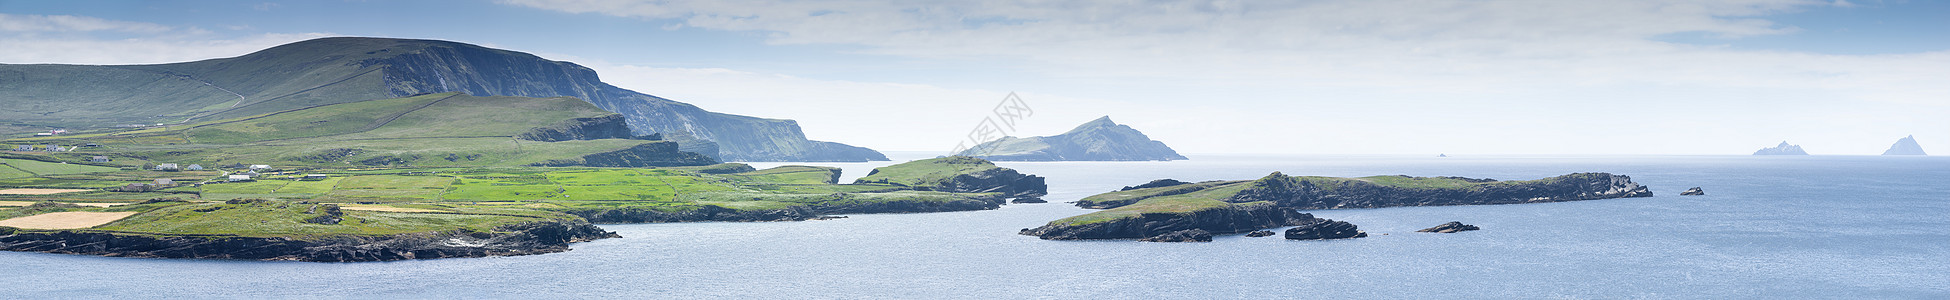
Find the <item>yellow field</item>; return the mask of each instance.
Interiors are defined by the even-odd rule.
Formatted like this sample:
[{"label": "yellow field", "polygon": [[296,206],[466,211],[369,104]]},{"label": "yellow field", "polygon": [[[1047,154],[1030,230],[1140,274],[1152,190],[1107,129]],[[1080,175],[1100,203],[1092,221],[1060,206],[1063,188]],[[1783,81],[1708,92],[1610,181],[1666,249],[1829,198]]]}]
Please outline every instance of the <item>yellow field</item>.
[{"label": "yellow field", "polygon": [[0,201],[0,207],[15,206],[28,206],[33,204],[35,202],[23,201]]},{"label": "yellow field", "polygon": [[132,215],[137,212],[57,212],[3,220],[0,220],[0,226],[14,227],[28,229],[72,229],[87,228],[109,223]]},{"label": "yellow field", "polygon": [[91,191],[84,189],[41,189],[24,188],[20,189],[8,189],[0,190],[0,194],[29,195],[41,195],[74,192]]}]

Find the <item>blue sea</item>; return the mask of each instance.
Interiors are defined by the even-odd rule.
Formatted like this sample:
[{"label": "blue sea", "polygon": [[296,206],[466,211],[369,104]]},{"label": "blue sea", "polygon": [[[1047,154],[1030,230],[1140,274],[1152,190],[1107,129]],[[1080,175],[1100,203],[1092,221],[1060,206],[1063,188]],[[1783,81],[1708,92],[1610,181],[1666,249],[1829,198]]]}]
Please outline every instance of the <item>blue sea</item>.
[{"label": "blue sea", "polygon": [[[1053,203],[1009,205],[997,210],[943,213],[856,215],[844,219],[796,222],[603,225],[625,237],[575,244],[572,251],[545,255],[364,263],[321,263],[148,259],[0,252],[1,298],[812,298],[816,299],[1235,298],[1489,298],[1652,298],[1950,298],[1950,157],[1816,156],[1786,157],[1728,156],[1286,156],[1192,155],[1193,160],[1165,162],[1004,162],[999,164],[1048,178]],[[1377,175],[1458,176],[1518,180],[1582,172],[1622,173],[1655,191],[1657,197],[1536,204],[1310,211],[1316,216],[1352,222],[1372,235],[1368,238],[1326,241],[1291,241],[1276,237],[1221,236],[1209,243],[1150,243],[1127,241],[1045,241],[1015,233],[1056,219],[1089,212],[1061,202],[1162,178],[1185,180],[1255,179],[1277,170],[1292,175],[1361,176]],[[1483,230],[1451,234],[1414,233],[1451,220],[1481,226]],[[847,182],[889,162],[812,164],[845,167]],[[1707,196],[1676,196],[1681,190],[1702,186]],[[932,153],[897,153],[900,160],[930,157]]]}]

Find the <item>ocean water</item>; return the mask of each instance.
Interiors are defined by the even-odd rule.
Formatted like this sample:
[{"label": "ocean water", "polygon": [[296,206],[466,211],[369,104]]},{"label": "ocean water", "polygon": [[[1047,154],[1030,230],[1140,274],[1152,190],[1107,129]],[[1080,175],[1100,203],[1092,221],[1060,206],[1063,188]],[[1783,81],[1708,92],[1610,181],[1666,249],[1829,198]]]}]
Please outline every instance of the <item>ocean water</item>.
[{"label": "ocean water", "polygon": [[[625,237],[577,244],[572,251],[545,255],[365,263],[319,263],[148,259],[0,252],[1,298],[805,298],[888,299],[1160,298],[1179,299],[1246,298],[1950,298],[1950,158],[1855,156],[1764,157],[1746,156],[1503,156],[1481,157],[1194,155],[1189,162],[1005,162],[1001,165],[1048,178],[1053,203],[1166,177],[1183,180],[1254,179],[1276,170],[1293,175],[1361,176],[1394,174],[1528,179],[1590,171],[1625,174],[1652,188],[1657,197],[1516,205],[1428,207],[1312,211],[1316,216],[1352,222],[1371,234],[1369,238],[1327,241],[1290,241],[1277,237],[1220,236],[1210,243],[1147,243],[1127,241],[1044,241],[1015,232],[1088,211],[1061,203],[1009,205],[997,210],[947,213],[855,215],[845,219],[801,222],[602,225]],[[1483,230],[1452,234],[1413,233],[1451,220],[1481,226]],[[828,165],[846,168],[848,182],[887,162]],[[1709,195],[1680,197],[1678,191],[1702,186]],[[921,158],[928,154],[906,153],[896,159]]]}]

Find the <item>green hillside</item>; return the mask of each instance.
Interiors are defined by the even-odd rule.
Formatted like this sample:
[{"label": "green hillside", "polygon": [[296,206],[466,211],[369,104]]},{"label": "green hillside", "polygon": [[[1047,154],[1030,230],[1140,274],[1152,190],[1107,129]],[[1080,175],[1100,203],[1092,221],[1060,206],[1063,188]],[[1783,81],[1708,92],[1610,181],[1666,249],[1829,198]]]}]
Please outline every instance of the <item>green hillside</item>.
[{"label": "green hillside", "polygon": [[[610,164],[615,165],[692,165],[716,163],[705,158],[680,156],[672,142],[617,138],[629,131],[616,115],[574,98],[477,97],[455,93],[441,93],[410,97],[335,104],[177,126],[50,138],[30,138],[31,143],[68,145],[99,144],[103,147],[45,154],[80,162],[94,156],[113,157],[116,165],[175,163],[182,165],[260,164],[325,167],[351,165],[384,166],[493,166]],[[540,128],[583,139],[548,142],[517,138]],[[693,162],[636,163],[661,156]],[[620,163],[610,163],[603,155],[627,157]]]}]

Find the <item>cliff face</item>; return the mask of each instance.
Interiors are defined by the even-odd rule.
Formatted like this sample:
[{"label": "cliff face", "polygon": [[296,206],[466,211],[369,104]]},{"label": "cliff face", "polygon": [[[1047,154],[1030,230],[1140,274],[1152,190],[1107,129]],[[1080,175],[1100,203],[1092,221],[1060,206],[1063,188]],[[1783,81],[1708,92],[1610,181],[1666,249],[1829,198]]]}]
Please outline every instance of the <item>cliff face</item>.
[{"label": "cliff face", "polygon": [[563,210],[562,212],[582,217],[596,223],[613,224],[646,223],[705,222],[713,221],[736,222],[798,221],[819,217],[818,213],[805,207],[794,207],[776,210],[740,210],[709,205],[686,211],[662,211],[648,208],[634,207],[599,209],[583,209]]},{"label": "cliff face", "polygon": [[[766,161],[853,161],[886,160],[883,154],[864,148],[806,139],[797,122],[709,112],[695,106],[624,89],[601,82],[595,71],[573,63],[547,60],[533,55],[446,41],[340,37],[309,40],[275,47],[239,57],[171,64],[116,66],[62,66],[0,65],[0,77],[19,73],[22,80],[0,81],[19,95],[0,95],[0,99],[20,99],[34,105],[22,105],[21,117],[59,113],[45,118],[47,122],[123,124],[213,120],[248,116],[312,106],[444,92],[464,92],[474,96],[575,97],[589,102],[602,109],[622,114],[634,135],[681,135],[716,144],[717,152],[723,160]],[[105,75],[148,84],[100,82]],[[221,107],[207,112],[198,108]]]},{"label": "cliff face", "polygon": [[1036,236],[1046,240],[1113,239],[1140,239],[1187,230],[1198,229],[1214,234],[1240,233],[1269,228],[1306,224],[1318,220],[1311,215],[1280,207],[1271,203],[1233,205],[1184,213],[1147,213],[1136,216],[1080,225],[1054,224],[1023,230],[1019,234]]},{"label": "cliff face", "polygon": [[962,152],[957,155],[972,156],[997,161],[1162,161],[1187,159],[1161,142],[1149,139],[1146,135],[1128,126],[1114,123],[1106,116],[1081,125],[1065,133],[1053,136],[1022,138],[1009,137],[980,144]]},{"label": "cliff face", "polygon": [[717,164],[717,161],[698,153],[680,151],[678,145],[673,142],[664,141],[641,144],[621,150],[585,155],[578,159],[545,161],[533,164],[535,166],[561,167],[566,166],[614,167],[651,167],[674,166],[700,166]]},{"label": "cliff face", "polygon": [[1578,173],[1520,183],[1479,185],[1473,188],[1443,189],[1405,188],[1384,186],[1362,181],[1339,181],[1321,182],[1295,179],[1276,173],[1252,183],[1252,186],[1223,201],[1239,203],[1262,201],[1272,201],[1289,208],[1311,209],[1373,208],[1407,206],[1480,205],[1554,202],[1653,196],[1648,188],[1632,182],[1629,176],[1600,173]]},{"label": "cliff face", "polygon": [[547,142],[578,140],[610,139],[627,139],[636,137],[626,124],[625,117],[620,114],[613,114],[607,116],[591,118],[576,118],[546,127],[538,127],[516,136],[520,139]]},{"label": "cliff face", "polygon": [[1788,143],[1784,141],[1775,147],[1759,149],[1752,155],[1809,155],[1800,146],[1788,144]]},{"label": "cliff face", "polygon": [[1889,148],[1881,155],[1927,155],[1922,148],[1916,141],[1913,135],[1898,140]]},{"label": "cliff face", "polygon": [[1047,186],[1043,177],[1019,173],[1013,169],[997,167],[991,162],[978,158],[963,156],[952,156],[914,161],[875,169],[866,176],[856,180],[855,183],[887,184],[908,187],[918,190],[964,193],[999,193],[1005,198],[1036,197],[1047,195]]},{"label": "cliff face", "polygon": [[526,255],[568,251],[570,243],[618,237],[614,232],[605,231],[584,221],[542,221],[505,226],[494,232],[436,232],[378,236],[337,236],[308,239],[219,236],[167,236],[123,234],[83,231],[17,232],[0,237],[0,250],[130,257],[264,260],[289,260],[319,262],[350,262],[467,257]]}]

